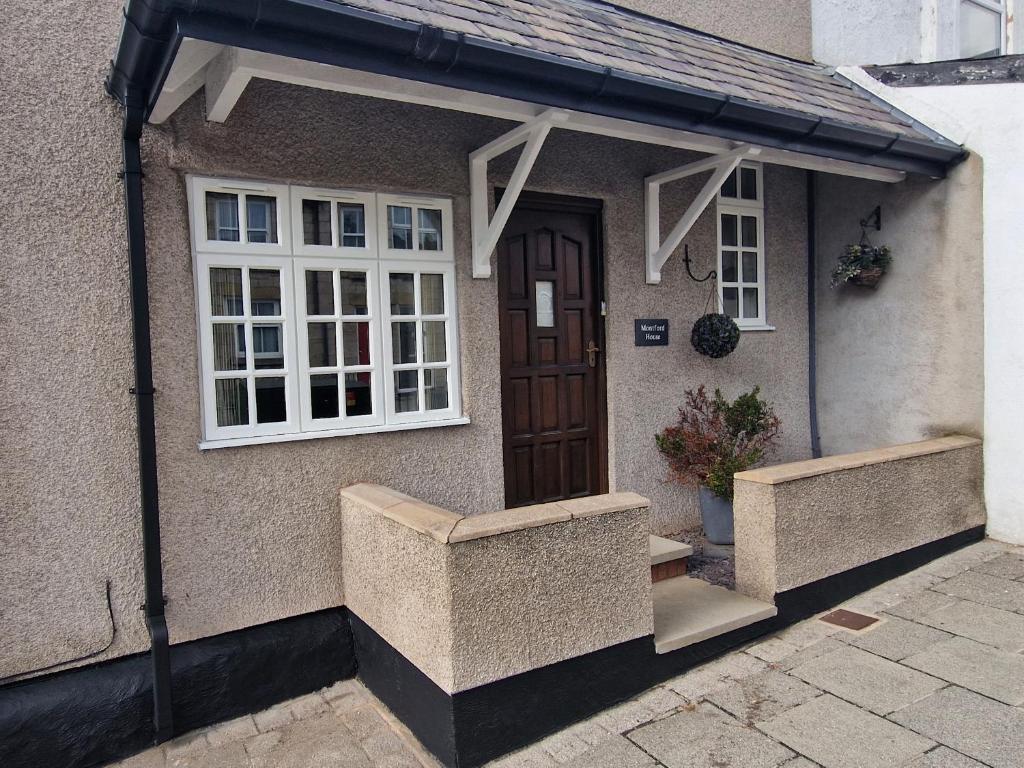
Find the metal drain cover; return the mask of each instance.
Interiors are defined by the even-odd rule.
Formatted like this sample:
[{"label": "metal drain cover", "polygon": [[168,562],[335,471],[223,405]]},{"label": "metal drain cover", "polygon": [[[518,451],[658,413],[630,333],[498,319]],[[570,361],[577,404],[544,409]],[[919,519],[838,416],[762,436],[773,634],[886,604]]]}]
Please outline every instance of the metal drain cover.
[{"label": "metal drain cover", "polygon": [[862,630],[871,625],[879,621],[877,618],[858,613],[844,609],[838,609],[820,618],[821,621],[828,623],[847,629],[857,631]]}]

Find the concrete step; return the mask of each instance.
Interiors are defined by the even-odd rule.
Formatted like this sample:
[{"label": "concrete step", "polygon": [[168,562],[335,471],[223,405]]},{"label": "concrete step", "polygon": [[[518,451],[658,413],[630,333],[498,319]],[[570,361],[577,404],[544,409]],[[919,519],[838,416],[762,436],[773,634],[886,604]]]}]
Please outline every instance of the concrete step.
[{"label": "concrete step", "polygon": [[684,544],[661,537],[650,535],[651,583],[682,576],[687,572],[687,558],[692,555],[693,549],[690,545]]},{"label": "concrete step", "polygon": [[658,582],[653,585],[654,634],[657,653],[666,653],[775,616],[778,609],[774,606],[691,577],[682,576]]}]

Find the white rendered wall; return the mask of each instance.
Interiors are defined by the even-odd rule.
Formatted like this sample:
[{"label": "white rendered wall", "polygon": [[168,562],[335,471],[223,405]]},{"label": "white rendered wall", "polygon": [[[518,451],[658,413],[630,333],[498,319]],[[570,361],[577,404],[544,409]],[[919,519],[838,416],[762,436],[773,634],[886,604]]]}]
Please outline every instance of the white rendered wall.
[{"label": "white rendered wall", "polygon": [[980,155],[984,163],[983,209],[984,281],[984,425],[985,493],[990,537],[1024,545],[1024,473],[1021,469],[1021,440],[1024,435],[1024,407],[1020,404],[1024,382],[1024,303],[1021,292],[1024,281],[1024,91],[1024,83],[893,88],[882,85],[858,68],[841,68],[841,73],[870,89],[893,104]]}]

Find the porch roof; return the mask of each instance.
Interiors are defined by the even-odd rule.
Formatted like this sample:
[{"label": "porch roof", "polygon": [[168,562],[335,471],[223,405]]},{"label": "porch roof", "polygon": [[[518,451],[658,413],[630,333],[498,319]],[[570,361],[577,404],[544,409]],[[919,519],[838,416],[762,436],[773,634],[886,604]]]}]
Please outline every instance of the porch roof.
[{"label": "porch roof", "polygon": [[592,0],[345,0],[276,0],[262,3],[231,0],[127,0],[121,40],[106,85],[124,104],[131,100],[151,115],[183,39],[198,40],[606,117],[804,154],[939,177],[965,155],[962,148],[838,76],[829,68],[770,54]]}]

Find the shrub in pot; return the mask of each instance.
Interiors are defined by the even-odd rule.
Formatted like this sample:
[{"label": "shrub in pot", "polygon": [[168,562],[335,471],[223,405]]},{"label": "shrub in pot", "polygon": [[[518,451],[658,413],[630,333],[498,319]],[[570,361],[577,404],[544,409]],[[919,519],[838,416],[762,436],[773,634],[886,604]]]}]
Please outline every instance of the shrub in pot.
[{"label": "shrub in pot", "polygon": [[774,449],[781,433],[781,423],[771,405],[759,397],[759,386],[730,402],[717,388],[711,398],[702,385],[696,391],[687,389],[685,406],[679,409],[677,422],[656,435],[657,447],[669,464],[671,479],[684,485],[698,489],[705,535],[713,544],[732,544],[734,540],[732,504],[734,491],[733,475],[757,465]]}]

